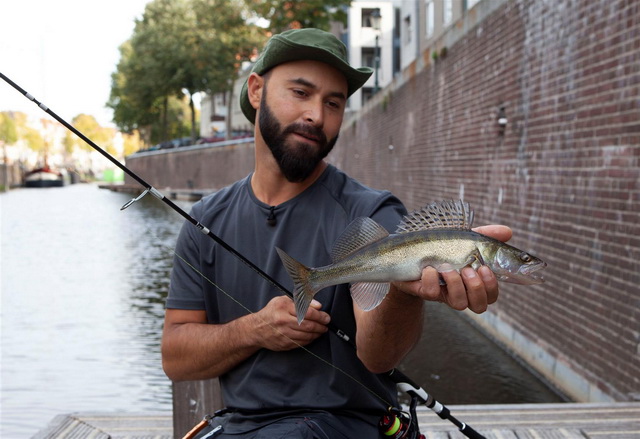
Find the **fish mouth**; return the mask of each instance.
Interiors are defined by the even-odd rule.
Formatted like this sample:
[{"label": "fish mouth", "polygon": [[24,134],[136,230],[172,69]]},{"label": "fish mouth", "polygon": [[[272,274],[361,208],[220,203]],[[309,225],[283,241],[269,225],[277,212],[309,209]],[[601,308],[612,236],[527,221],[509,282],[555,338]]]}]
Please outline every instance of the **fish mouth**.
[{"label": "fish mouth", "polygon": [[520,271],[520,274],[528,277],[535,281],[540,283],[544,282],[544,277],[540,271],[544,269],[547,265],[545,262],[540,262],[540,263],[523,267]]}]

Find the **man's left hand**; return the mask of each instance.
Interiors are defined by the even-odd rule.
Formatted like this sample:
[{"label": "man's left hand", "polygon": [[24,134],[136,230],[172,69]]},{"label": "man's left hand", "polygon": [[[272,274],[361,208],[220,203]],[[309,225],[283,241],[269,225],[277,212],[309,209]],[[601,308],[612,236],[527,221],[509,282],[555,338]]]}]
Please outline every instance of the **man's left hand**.
[{"label": "man's left hand", "polygon": [[[402,292],[419,297],[425,300],[442,302],[454,309],[461,310],[468,308],[476,313],[481,313],[487,310],[488,305],[497,301],[499,291],[498,282],[492,271],[487,266],[482,266],[476,271],[470,267],[466,267],[459,271],[452,269],[440,269],[439,273],[434,267],[425,267],[422,272],[422,276],[420,280],[409,282],[400,282],[394,283]],[[474,231],[494,238],[504,242],[508,241],[512,235],[511,229],[505,226],[495,225],[476,227]],[[440,278],[444,280],[445,286],[441,285]]]}]

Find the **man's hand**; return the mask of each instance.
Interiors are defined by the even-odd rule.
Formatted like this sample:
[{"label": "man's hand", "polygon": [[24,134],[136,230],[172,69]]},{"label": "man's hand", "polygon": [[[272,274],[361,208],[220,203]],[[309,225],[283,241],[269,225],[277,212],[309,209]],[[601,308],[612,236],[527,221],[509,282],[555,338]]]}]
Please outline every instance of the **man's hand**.
[{"label": "man's hand", "polygon": [[273,299],[261,310],[253,315],[256,328],[255,336],[258,337],[257,343],[263,348],[275,351],[284,351],[307,345],[326,332],[330,317],[327,313],[320,311],[321,304],[313,299],[303,322],[298,326],[297,318],[293,301],[288,296],[280,296]]},{"label": "man's hand", "polygon": [[[437,301],[442,302],[457,310],[463,310],[467,308],[477,313],[485,312],[488,305],[493,303],[497,300],[499,291],[497,278],[487,266],[482,266],[476,271],[469,267],[463,268],[459,273],[452,268],[438,271],[432,267],[423,268],[421,279],[413,282],[397,282],[396,286],[403,292],[430,301]],[[474,231],[505,242],[511,238],[512,230],[506,226],[490,225],[475,228]],[[445,282],[445,286],[440,285],[440,275]]]}]

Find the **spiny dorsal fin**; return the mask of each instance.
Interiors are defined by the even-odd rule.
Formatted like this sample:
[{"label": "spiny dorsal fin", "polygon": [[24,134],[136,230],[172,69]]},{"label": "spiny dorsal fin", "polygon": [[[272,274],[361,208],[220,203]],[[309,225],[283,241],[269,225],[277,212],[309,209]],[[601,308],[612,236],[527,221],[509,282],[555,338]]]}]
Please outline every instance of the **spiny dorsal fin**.
[{"label": "spiny dorsal fin", "polygon": [[396,233],[403,233],[426,230],[441,229],[456,229],[471,230],[474,215],[467,202],[460,201],[446,200],[430,204],[419,210],[405,216],[396,229]]},{"label": "spiny dorsal fin", "polygon": [[390,235],[386,229],[370,218],[366,217],[359,217],[352,222],[338,239],[334,245],[331,255],[333,262],[340,261],[363,247],[371,243],[376,242]]}]

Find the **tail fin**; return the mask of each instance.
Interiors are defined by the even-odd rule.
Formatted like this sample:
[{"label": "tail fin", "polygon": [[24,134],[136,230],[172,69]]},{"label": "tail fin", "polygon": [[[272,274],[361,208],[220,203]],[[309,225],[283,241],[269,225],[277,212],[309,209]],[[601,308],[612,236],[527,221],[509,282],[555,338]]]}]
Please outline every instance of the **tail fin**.
[{"label": "tail fin", "polygon": [[298,323],[299,325],[304,319],[304,317],[316,292],[309,283],[309,279],[310,269],[297,261],[291,257],[282,250],[276,247],[277,252],[294,283],[293,299],[295,305]]}]

